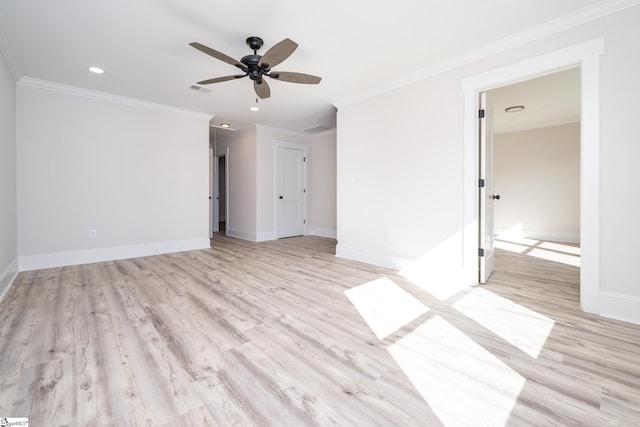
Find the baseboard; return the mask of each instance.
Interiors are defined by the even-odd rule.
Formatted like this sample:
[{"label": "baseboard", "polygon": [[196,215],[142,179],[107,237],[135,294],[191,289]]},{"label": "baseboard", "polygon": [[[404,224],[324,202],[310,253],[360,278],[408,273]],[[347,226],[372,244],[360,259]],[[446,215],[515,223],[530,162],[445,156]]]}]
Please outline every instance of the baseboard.
[{"label": "baseboard", "polygon": [[226,236],[237,238],[254,242],[256,242],[257,237],[255,233],[244,232],[244,231],[233,229],[229,227],[228,227],[226,231]]},{"label": "baseboard", "polygon": [[271,231],[267,232],[257,232],[255,241],[258,242],[268,241],[277,239],[275,232]]},{"label": "baseboard", "polygon": [[336,256],[343,258],[362,262],[378,266],[399,270],[405,268],[416,260],[394,254],[351,246],[338,244],[336,247]]},{"label": "baseboard", "polygon": [[600,309],[599,315],[636,324],[640,324],[640,297],[603,291],[600,291]]},{"label": "baseboard", "polygon": [[[547,241],[557,242],[576,243],[580,243],[580,233],[566,232],[554,232],[536,231],[532,231],[522,230],[522,237],[527,239]],[[496,228],[494,231],[496,236],[509,231],[508,229],[500,229]]]},{"label": "baseboard", "polygon": [[0,275],[0,302],[2,300],[15,280],[18,274],[18,260],[16,257],[9,265]]},{"label": "baseboard", "polygon": [[317,227],[308,227],[307,234],[317,236],[335,239],[337,238],[337,233],[336,229],[329,229]]},{"label": "baseboard", "polygon": [[196,239],[117,247],[104,248],[87,250],[37,255],[23,256],[19,257],[18,266],[20,271],[27,271],[40,269],[107,261],[170,253],[209,248],[211,241],[207,238],[202,239]]}]

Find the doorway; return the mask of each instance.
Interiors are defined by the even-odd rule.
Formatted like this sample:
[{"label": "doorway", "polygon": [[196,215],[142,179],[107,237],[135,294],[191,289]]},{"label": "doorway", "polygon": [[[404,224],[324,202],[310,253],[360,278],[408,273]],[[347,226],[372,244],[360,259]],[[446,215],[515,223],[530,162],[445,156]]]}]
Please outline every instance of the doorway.
[{"label": "doorway", "polygon": [[210,216],[209,221],[210,239],[214,238],[216,234],[221,234],[226,235],[228,205],[227,174],[227,154],[216,156],[214,149],[210,149],[209,170],[209,186],[210,190],[209,201],[209,208]]},{"label": "doorway", "polygon": [[499,251],[508,251],[580,267],[580,215],[580,67],[575,67],[490,90],[481,94],[492,109],[485,114],[486,127],[481,123],[480,130],[491,129],[491,135],[480,135],[480,176],[489,178],[484,188],[480,189],[479,212],[481,235],[485,226],[491,225],[491,236],[483,236],[480,247],[486,244],[485,256],[480,258],[480,283],[486,282],[493,266],[494,246]]},{"label": "doorway", "polygon": [[303,145],[284,143],[275,143],[275,158],[276,162],[275,177],[276,212],[275,216],[276,222],[277,238],[284,238],[304,235],[306,226],[306,175],[307,147]]},{"label": "doorway", "polygon": [[580,236],[582,265],[580,271],[580,306],[583,311],[598,314],[600,309],[599,254],[599,86],[599,58],[604,52],[604,37],[592,40],[491,70],[462,80],[464,99],[463,196],[463,260],[466,276],[471,284],[478,283],[478,236],[479,232],[478,209],[478,170],[477,137],[479,133],[477,120],[478,108],[478,96],[480,92],[503,86],[571,67],[580,66],[581,72],[581,108],[580,113],[581,153]]},{"label": "doorway", "polygon": [[222,234],[226,234],[227,214],[227,190],[226,159],[226,155],[222,155],[218,157],[218,185],[219,189],[218,196],[218,232]]}]

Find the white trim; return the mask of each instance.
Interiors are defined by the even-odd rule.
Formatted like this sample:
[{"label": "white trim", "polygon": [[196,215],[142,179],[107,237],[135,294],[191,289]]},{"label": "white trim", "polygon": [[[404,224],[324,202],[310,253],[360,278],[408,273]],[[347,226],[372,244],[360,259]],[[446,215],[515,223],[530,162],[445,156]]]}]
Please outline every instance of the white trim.
[{"label": "white trim", "polygon": [[260,232],[256,233],[256,236],[255,241],[258,242],[268,241],[277,239],[277,235],[276,235],[275,231],[268,231],[266,232]]},{"label": "white trim", "polygon": [[19,271],[27,271],[40,269],[107,261],[132,258],[178,252],[210,248],[210,240],[206,238],[204,239],[196,239],[155,243],[96,249],[26,256],[20,256],[18,261]]},{"label": "white trim", "polygon": [[27,77],[23,77],[18,81],[18,85],[42,89],[77,96],[103,101],[116,103],[129,106],[151,110],[165,112],[182,116],[210,121],[214,116],[211,114],[198,112],[179,108],[150,102],[125,97],[88,89]]},{"label": "white trim", "polygon": [[0,300],[1,302],[8,291],[15,280],[18,274],[18,260],[16,257],[9,265],[0,275]]},{"label": "white trim", "polygon": [[257,236],[255,233],[247,232],[239,230],[234,229],[227,226],[226,235],[230,237],[238,238],[244,240],[255,242],[257,241]]},{"label": "white trim", "polygon": [[607,16],[640,4],[640,0],[604,0],[595,4],[537,26],[442,61],[427,67],[386,84],[376,85],[376,89],[340,99],[333,102],[336,107],[340,108],[425,79],[444,72],[449,71],[494,55],[569,29]]},{"label": "white trim", "polygon": [[[544,241],[558,242],[575,243],[580,243],[580,233],[570,232],[558,232],[536,231],[532,231],[522,230],[522,237],[528,239]],[[500,234],[508,231],[510,229],[500,229],[496,228],[494,231],[496,238],[499,238]]]},{"label": "white trim", "polygon": [[401,270],[407,267],[416,261],[415,259],[408,258],[385,252],[341,244],[337,244],[336,249],[336,256],[342,258],[358,261],[377,266],[380,266],[396,270]]},{"label": "white trim", "polygon": [[620,320],[636,324],[640,324],[640,297],[603,291],[600,294],[600,315],[614,319]]},{"label": "white trim", "polygon": [[335,229],[330,229],[310,226],[308,228],[307,234],[317,236],[335,239],[337,238],[337,230]]},{"label": "white trim", "polygon": [[576,65],[581,66],[581,231],[580,239],[581,245],[580,302],[582,310],[592,313],[599,313],[600,286],[599,229],[599,58],[604,52],[604,37],[592,40],[489,71],[463,80],[462,85],[464,96],[464,165],[463,169],[464,195],[463,223],[465,227],[463,242],[465,274],[470,278],[477,274],[478,259],[476,250],[477,244],[477,141],[477,93],[507,84],[527,79]]}]

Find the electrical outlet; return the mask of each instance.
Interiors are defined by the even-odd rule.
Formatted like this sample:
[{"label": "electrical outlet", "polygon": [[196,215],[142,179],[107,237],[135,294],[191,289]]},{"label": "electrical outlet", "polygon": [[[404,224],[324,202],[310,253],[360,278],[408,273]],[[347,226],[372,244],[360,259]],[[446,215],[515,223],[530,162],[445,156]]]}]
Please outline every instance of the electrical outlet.
[{"label": "electrical outlet", "polygon": [[97,231],[94,229],[90,229],[89,232],[89,238],[93,239],[97,238]]}]

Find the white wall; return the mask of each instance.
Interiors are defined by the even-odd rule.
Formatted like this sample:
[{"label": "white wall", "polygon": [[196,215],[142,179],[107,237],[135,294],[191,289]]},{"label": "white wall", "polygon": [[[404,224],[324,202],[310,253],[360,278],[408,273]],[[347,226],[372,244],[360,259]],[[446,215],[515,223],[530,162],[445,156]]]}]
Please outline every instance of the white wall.
[{"label": "white wall", "polygon": [[494,202],[495,232],[507,230],[520,224],[525,237],[545,240],[579,242],[580,226],[580,124],[576,123],[494,135],[494,194],[500,194],[501,199]]},{"label": "white wall", "polygon": [[228,235],[253,241],[263,241],[277,239],[275,215],[276,202],[275,183],[275,143],[291,143],[308,147],[307,233],[329,237],[335,237],[336,223],[336,187],[335,183],[336,165],[336,142],[335,131],[329,131],[320,135],[312,136],[298,132],[262,125],[256,126],[227,136],[222,140],[217,141],[217,156],[225,153],[228,146],[230,151],[226,164],[229,169],[229,185],[231,189],[229,196],[230,207],[227,217]]},{"label": "white wall", "polygon": [[16,163],[16,84],[3,57],[0,53],[0,300],[14,279],[18,269],[17,254],[17,204]]},{"label": "white wall", "polygon": [[[463,79],[510,64],[604,36],[606,53],[600,58],[600,286],[602,292],[625,299],[631,307],[640,308],[640,286],[634,269],[637,259],[636,242],[640,240],[640,228],[636,225],[640,214],[640,195],[633,186],[640,181],[640,169],[637,165],[640,154],[640,104],[635,101],[640,95],[637,77],[640,73],[640,56],[636,54],[640,31],[640,6],[623,11],[528,43],[367,99],[338,105],[337,183],[338,187],[338,255],[386,265],[402,267],[421,257],[437,252],[445,263],[455,266],[463,262],[462,240],[459,236],[469,224],[463,224],[463,101],[461,85]],[[618,308],[606,309],[611,316]]]},{"label": "white wall", "polygon": [[[41,82],[22,79],[17,92],[18,166],[18,252],[21,270],[208,247],[208,116],[162,107]],[[96,229],[97,238],[89,238],[89,229]]]},{"label": "white wall", "polygon": [[217,156],[226,153],[228,147],[229,153],[226,159],[226,166],[229,179],[228,185],[229,191],[227,195],[229,209],[226,215],[227,232],[229,236],[255,241],[257,220],[256,211],[257,185],[257,170],[256,133],[255,127],[236,132],[222,140],[217,142]]},{"label": "white wall", "polygon": [[307,233],[332,238],[336,238],[336,129],[323,132],[311,138],[311,152],[309,166],[309,191],[310,197],[308,210],[309,214]]}]

